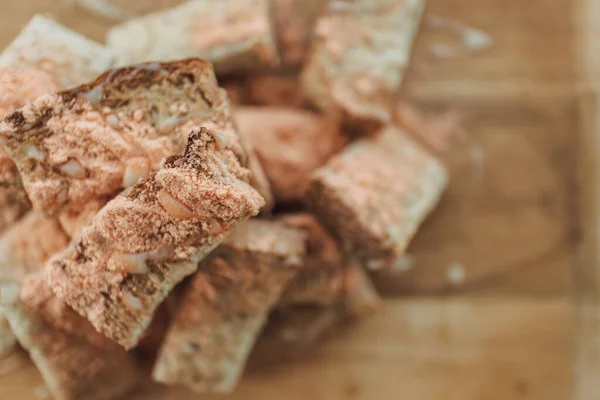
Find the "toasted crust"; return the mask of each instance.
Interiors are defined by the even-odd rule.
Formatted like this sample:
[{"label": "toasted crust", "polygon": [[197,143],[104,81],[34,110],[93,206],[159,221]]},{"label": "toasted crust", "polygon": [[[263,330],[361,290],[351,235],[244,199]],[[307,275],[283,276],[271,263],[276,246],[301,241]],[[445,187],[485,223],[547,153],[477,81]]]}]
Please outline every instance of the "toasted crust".
[{"label": "toasted crust", "polygon": [[[0,54],[0,86],[2,90],[0,97],[0,118],[33,101],[45,93],[53,92],[60,88],[67,88],[94,78],[110,66],[113,59],[109,51],[99,44],[92,42],[45,17],[38,15],[33,17],[16,39]],[[18,170],[3,148],[3,141],[0,139],[0,232],[30,209],[31,205],[22,183]]]},{"label": "toasted crust", "polygon": [[334,233],[350,256],[369,269],[389,268],[400,258],[419,226],[437,203],[447,183],[447,173],[443,166],[425,150],[411,140],[401,131],[389,127],[382,130],[376,137],[359,140],[331,159],[326,166],[316,171],[311,181],[309,197],[313,210],[330,232]]},{"label": "toasted crust", "polygon": [[189,133],[194,126],[205,126],[216,129],[225,136],[231,149],[243,160],[244,154],[232,125],[226,93],[218,87],[212,68],[208,62],[196,58],[176,62],[143,64],[109,71],[92,82],[73,89],[43,96],[30,105],[12,114],[0,122],[0,137],[5,143],[6,150],[16,162],[35,209],[51,214],[62,212],[80,212],[88,202],[107,196],[112,196],[158,169],[163,158],[183,151]]},{"label": "toasted crust", "polygon": [[339,151],[347,142],[347,138],[343,135],[337,122],[307,111],[283,108],[259,107],[238,107],[235,112],[235,118],[239,127],[239,133],[255,146],[258,157],[270,182],[276,201],[283,203],[296,203],[302,201],[307,189],[311,173],[326,163],[331,156]]},{"label": "toasted crust", "polygon": [[287,283],[291,280],[303,262],[305,237],[303,232],[289,228],[275,222],[252,220],[240,226],[222,246],[208,259],[200,265],[199,271],[194,277],[183,299],[182,305],[168,333],[153,372],[153,378],[160,382],[171,384],[183,384],[196,391],[230,392],[235,388],[243,370],[248,356],[268,316],[269,310],[275,305]]},{"label": "toasted crust", "polygon": [[0,55],[0,66],[23,67],[32,67],[43,71],[50,75],[57,86],[61,88],[68,88],[93,79],[112,66],[114,58],[110,50],[98,43],[94,42],[42,15],[35,15],[18,36]]},{"label": "toasted crust", "polygon": [[329,113],[337,113],[349,122],[357,125],[365,133],[371,133],[391,120],[392,99],[399,86],[408,63],[413,40],[421,19],[425,0],[341,0],[330,3],[326,12],[317,20],[311,51],[302,73],[302,87],[307,99],[320,109]]},{"label": "toasted crust", "polygon": [[[0,98],[0,118],[33,101],[43,94],[55,90],[56,86],[48,74],[33,68],[25,67],[18,68],[10,67],[0,67],[0,87],[2,91]],[[3,145],[0,140],[0,233],[24,215],[30,209],[31,205],[22,183],[17,167],[5,151]]]},{"label": "toasted crust", "polygon": [[279,60],[269,21],[268,0],[199,0],[185,3],[173,8],[130,20],[110,30],[107,37],[107,43],[117,54],[119,65],[165,59],[176,59],[199,56],[205,58],[213,63],[219,74],[245,71],[263,67],[277,67]]},{"label": "toasted crust", "polygon": [[97,330],[127,348],[135,346],[148,325],[157,307],[177,283],[197,269],[198,262],[214,249],[239,222],[257,214],[265,201],[247,182],[248,171],[242,167],[238,158],[220,134],[201,128],[192,132],[184,155],[169,157],[157,173],[109,202],[94,219],[93,224],[84,230],[69,249],[55,257],[47,266],[48,279],[55,294],[88,319]]},{"label": "toasted crust", "polygon": [[[4,302],[2,305],[10,324],[20,343],[29,353],[33,362],[39,370],[46,384],[57,400],[110,400],[124,395],[136,386],[139,380],[139,375],[131,358],[122,348],[104,339],[105,345],[99,346],[90,342],[78,332],[84,331],[93,332],[93,328],[83,319],[63,305],[56,299],[52,300],[52,305],[66,311],[60,315],[60,323],[65,327],[65,320],[69,322],[74,329],[67,331],[62,330],[47,322],[47,314],[42,318],[36,311],[49,312],[48,306],[39,311],[36,306],[28,304],[31,296],[10,302]],[[43,279],[40,285],[35,285],[39,290],[43,285]],[[44,289],[44,293],[48,294],[50,289]]]}]

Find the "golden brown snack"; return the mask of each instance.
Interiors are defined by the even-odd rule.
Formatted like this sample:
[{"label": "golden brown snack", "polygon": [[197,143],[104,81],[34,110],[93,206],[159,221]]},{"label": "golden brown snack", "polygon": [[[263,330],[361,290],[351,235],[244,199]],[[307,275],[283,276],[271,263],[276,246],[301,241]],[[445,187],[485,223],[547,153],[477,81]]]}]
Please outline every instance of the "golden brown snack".
[{"label": "golden brown snack", "polygon": [[350,145],[341,153],[331,159],[326,166],[316,171],[312,178],[308,197],[318,218],[341,242],[345,252],[359,263],[370,269],[390,268],[398,261],[420,225],[437,203],[447,183],[447,172],[437,160],[398,129],[388,127],[381,130],[376,136],[359,140]]},{"label": "golden brown snack", "polygon": [[33,275],[23,283],[23,289],[19,299],[18,286],[5,286],[1,288],[2,307],[20,343],[29,353],[50,391],[57,400],[110,400],[123,396],[135,387],[139,380],[139,375],[132,359],[123,349],[97,333],[91,325],[54,296],[41,275]]},{"label": "golden brown snack", "polygon": [[42,15],[35,15],[17,37],[0,55],[0,67],[30,67],[46,72],[59,88],[69,88],[93,79],[112,66],[114,58],[111,52],[101,44],[94,42]]},{"label": "golden brown snack", "polygon": [[219,74],[248,71],[252,69],[278,67],[279,59],[269,20],[269,6],[267,0],[196,0],[187,2],[173,8],[130,20],[110,30],[107,37],[108,46],[115,51],[119,65],[159,60],[173,60],[188,57],[202,57],[212,62]]},{"label": "golden brown snack", "polygon": [[246,80],[246,101],[248,104],[269,106],[282,107],[290,107],[299,108],[303,107],[305,102],[296,73],[266,72],[268,73],[260,73],[249,75]]},{"label": "golden brown snack", "polygon": [[[93,42],[41,15],[35,15],[20,34],[0,55],[0,118],[33,101],[44,94],[76,85],[96,77],[112,64],[113,58],[110,52],[98,43]],[[0,139],[0,232],[23,215],[31,206],[16,167],[4,150]]]},{"label": "golden brown snack", "polygon": [[316,20],[327,4],[328,0],[273,0],[271,5],[275,28],[277,38],[283,66],[290,67],[300,67],[303,62],[309,46]]},{"label": "golden brown snack", "polygon": [[0,123],[0,137],[7,151],[16,162],[35,209],[51,214],[62,212],[80,212],[88,202],[107,196],[113,196],[122,189],[132,186],[158,169],[163,158],[183,151],[190,130],[196,126],[208,126],[219,130],[231,143],[231,148],[242,157],[243,153],[231,121],[226,93],[218,87],[212,68],[208,62],[196,58],[168,63],[149,63],[108,71],[93,82],[70,90],[42,96],[33,103],[11,114]]},{"label": "golden brown snack", "polygon": [[[56,86],[52,79],[44,72],[24,66],[19,68],[7,67],[0,67],[0,118],[29,103],[45,93],[56,90]],[[31,207],[30,202],[24,188],[17,168],[4,149],[0,142],[0,232],[4,231],[10,225],[23,216]]]},{"label": "golden brown snack", "polygon": [[329,3],[327,10],[317,21],[312,46],[302,74],[302,88],[307,99],[322,111],[342,116],[348,122],[358,127],[362,132],[370,134],[382,125],[391,121],[391,110],[393,97],[400,85],[405,70],[409,61],[413,40],[420,22],[425,0],[337,0]]},{"label": "golden brown snack", "polygon": [[304,266],[285,291],[280,302],[280,306],[301,304],[322,305],[329,305],[341,301],[343,297],[345,268],[343,257],[336,242],[325,230],[313,214],[306,213],[283,215],[280,220],[287,226],[306,232],[308,238],[307,245],[307,253]]},{"label": "golden brown snack", "polygon": [[304,110],[280,108],[254,107],[239,107],[234,114],[241,135],[254,145],[258,157],[270,182],[273,193],[277,202],[291,203],[300,201],[306,193],[310,176],[313,171],[326,163],[331,156],[336,153],[347,143],[347,139],[340,130],[337,122]]},{"label": "golden brown snack", "polygon": [[146,329],[157,307],[177,283],[197,270],[199,261],[214,249],[239,222],[256,215],[264,204],[262,197],[247,183],[249,171],[244,168],[232,147],[237,143],[219,133],[200,128],[192,131],[184,155],[168,157],[158,172],[112,200],[106,205],[70,247],[47,264],[48,279],[56,295],[89,320],[98,331],[127,348],[135,346]]},{"label": "golden brown snack", "polygon": [[193,278],[161,350],[152,377],[159,382],[174,384],[183,384],[196,391],[230,392],[235,388],[243,370],[248,356],[268,317],[268,313],[278,300],[287,283],[293,278],[303,261],[306,237],[302,231],[289,228],[277,222],[251,220],[240,226],[214,254],[200,265],[199,271]]}]

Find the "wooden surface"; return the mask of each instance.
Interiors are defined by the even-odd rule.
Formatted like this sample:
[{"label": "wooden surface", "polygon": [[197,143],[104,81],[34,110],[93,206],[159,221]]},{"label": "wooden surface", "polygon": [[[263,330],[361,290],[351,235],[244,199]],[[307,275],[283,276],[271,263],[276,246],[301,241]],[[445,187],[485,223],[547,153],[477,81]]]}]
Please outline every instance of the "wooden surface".
[{"label": "wooden surface", "polygon": [[[576,334],[575,278],[589,271],[577,252],[582,236],[581,180],[576,168],[592,168],[577,158],[584,153],[595,160],[589,141],[596,112],[594,96],[589,95],[577,57],[588,53],[581,50],[578,20],[584,17],[578,2],[569,0],[430,0],[427,14],[461,22],[489,33],[493,40],[491,48],[456,59],[440,59],[431,54],[431,42],[457,39],[426,24],[419,38],[405,92],[425,105],[454,104],[466,117],[467,140],[445,157],[451,169],[452,183],[441,204],[427,222],[409,249],[413,262],[407,272],[378,279],[379,287],[391,297],[380,313],[334,338],[298,363],[264,371],[251,371],[233,399],[289,398],[294,399],[458,399],[504,400],[509,399],[558,400],[573,398],[575,391],[574,363],[576,350],[586,355],[586,346],[575,346],[582,333]],[[108,23],[73,4],[74,0],[3,0],[8,5],[0,18],[0,47],[8,43],[34,11],[51,12],[59,21],[101,40]],[[34,368],[30,366],[0,378],[0,400],[28,398],[41,382]],[[197,398],[178,391],[167,393],[159,387],[140,399],[176,399]],[[465,279],[452,281],[450,271],[460,267]],[[587,368],[600,360],[592,357],[577,367]],[[588,339],[597,327],[588,325]],[[590,18],[585,26],[597,26]],[[597,315],[594,307],[585,312]]]}]

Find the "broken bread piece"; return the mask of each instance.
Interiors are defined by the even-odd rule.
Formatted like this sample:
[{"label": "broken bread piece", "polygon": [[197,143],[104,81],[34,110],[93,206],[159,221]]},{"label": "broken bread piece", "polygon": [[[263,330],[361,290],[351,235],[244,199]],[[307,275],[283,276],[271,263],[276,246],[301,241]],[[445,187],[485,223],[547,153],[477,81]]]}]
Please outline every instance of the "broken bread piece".
[{"label": "broken bread piece", "polygon": [[112,52],[102,45],[88,39],[48,18],[41,15],[35,15],[17,37],[0,55],[0,67],[28,67],[40,70],[48,74],[59,88],[69,88],[93,79],[112,66],[114,59]]},{"label": "broken bread piece", "polygon": [[132,358],[119,346],[96,332],[88,322],[55,297],[41,275],[32,276],[25,280],[20,296],[17,284],[5,285],[0,288],[1,305],[19,342],[29,354],[53,396],[58,400],[110,400],[121,397],[131,391],[139,383],[139,374]]},{"label": "broken bread piece", "polygon": [[401,131],[392,127],[386,127],[373,137],[356,141],[314,173],[311,180],[308,199],[314,212],[327,229],[335,235],[350,258],[372,270],[389,268],[400,262],[408,244],[421,224],[437,203],[447,184],[447,172],[437,159],[410,139]]},{"label": "broken bread piece", "polygon": [[342,300],[343,295],[345,270],[343,257],[337,243],[322,226],[313,214],[306,213],[283,215],[280,219],[285,225],[306,232],[308,238],[307,243],[307,252],[303,268],[286,289],[278,306],[297,305],[327,305],[334,304]]},{"label": "broken bread piece", "polygon": [[337,0],[329,3],[326,12],[318,19],[311,49],[302,73],[302,86],[306,98],[322,111],[339,115],[347,122],[355,126],[359,134],[370,134],[391,120],[391,111],[393,98],[400,85],[409,61],[412,45],[420,22],[425,0]]},{"label": "broken bread piece", "polygon": [[107,36],[107,44],[116,54],[119,65],[159,60],[178,59],[188,57],[202,57],[213,63],[218,74],[247,71],[252,69],[278,67],[279,59],[269,19],[269,0],[197,0],[186,2],[176,7],[130,20],[111,29]]},{"label": "broken bread piece", "polygon": [[264,204],[262,197],[247,183],[249,171],[242,166],[226,136],[203,127],[192,130],[184,155],[168,157],[158,172],[113,199],[96,215],[91,226],[85,228],[70,248],[53,258],[46,266],[48,280],[55,294],[89,320],[98,331],[127,348],[134,347],[147,327],[157,307],[177,283],[197,270],[198,262],[222,242],[230,231],[240,222],[256,215]]},{"label": "broken bread piece", "polygon": [[242,160],[245,156],[230,118],[227,94],[218,86],[211,64],[198,58],[173,62],[144,64],[108,71],[93,82],[69,90],[42,96],[31,104],[11,114],[0,123],[0,137],[7,151],[17,164],[27,191],[35,209],[50,214],[65,212],[79,213],[89,201],[106,196],[113,196],[124,188],[132,186],[158,169],[163,158],[183,151],[189,133],[194,126],[207,126],[218,130]]},{"label": "broken bread piece", "polygon": [[[46,73],[33,68],[25,67],[18,68],[10,67],[0,67],[0,118],[33,101],[43,94],[56,90],[56,85]],[[0,140],[0,232],[2,232],[31,209],[31,204],[23,186],[17,167],[6,152]]]},{"label": "broken bread piece", "polygon": [[248,356],[268,317],[269,311],[274,307],[286,285],[294,276],[303,263],[306,235],[301,231],[286,227],[279,222],[252,220],[239,226],[224,244],[220,246],[210,258],[201,263],[198,272],[193,278],[163,345],[153,372],[153,378],[157,381],[169,384],[182,384],[198,392],[230,392],[235,389],[242,373]]},{"label": "broken bread piece", "polygon": [[296,203],[302,201],[307,189],[311,173],[324,164],[347,143],[347,139],[340,130],[339,124],[335,121],[304,110],[268,107],[238,107],[234,113],[240,134],[253,145],[270,183],[276,202],[287,203]]}]

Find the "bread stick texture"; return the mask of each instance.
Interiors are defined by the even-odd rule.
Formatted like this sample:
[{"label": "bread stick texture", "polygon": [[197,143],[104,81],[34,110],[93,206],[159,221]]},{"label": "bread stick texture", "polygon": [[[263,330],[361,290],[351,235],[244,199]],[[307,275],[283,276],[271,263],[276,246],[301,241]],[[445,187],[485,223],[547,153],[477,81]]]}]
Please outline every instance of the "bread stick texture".
[{"label": "bread stick texture", "polygon": [[305,252],[305,234],[301,231],[286,227],[278,222],[251,220],[240,226],[231,236],[211,257],[201,264],[198,273],[194,276],[160,352],[153,374],[155,381],[171,384],[183,384],[196,391],[227,392],[234,390],[241,376],[248,356],[268,317],[270,309],[274,307],[284,289],[302,265]]},{"label": "bread stick texture", "polygon": [[219,74],[248,71],[252,69],[278,67],[279,59],[269,19],[269,2],[265,0],[196,0],[186,2],[176,7],[131,20],[110,30],[107,36],[107,44],[116,53],[119,65],[159,60],[171,60],[189,57],[202,57],[212,62]]},{"label": "bread stick texture", "polygon": [[121,397],[133,389],[139,381],[140,376],[130,355],[123,349],[100,334],[85,320],[52,294],[42,275],[37,274],[26,279],[20,294],[5,294],[9,286],[2,286],[2,308],[5,312],[12,328],[24,349],[28,351],[32,360],[40,372],[52,395],[58,400],[109,400]]},{"label": "bread stick texture", "polygon": [[352,259],[369,269],[383,269],[393,267],[399,260],[420,225],[438,202],[447,184],[447,172],[437,159],[399,130],[392,127],[386,127],[373,137],[358,140],[330,160],[326,166],[316,171],[312,177],[308,197],[311,206],[318,218],[342,244],[344,252]]},{"label": "bread stick texture", "polygon": [[10,156],[16,161],[26,189],[35,209],[50,214],[65,212],[79,213],[91,201],[107,196],[113,196],[124,188],[130,187],[158,169],[163,158],[183,151],[189,133],[194,126],[205,126],[217,129],[230,143],[230,147],[245,164],[245,155],[232,124],[227,96],[218,86],[211,64],[198,58],[174,62],[142,64],[108,71],[92,82],[66,91],[44,95],[31,104],[13,113],[0,122],[0,138]]},{"label": "bread stick texture", "polygon": [[71,246],[48,263],[46,270],[49,282],[56,295],[89,320],[98,331],[127,348],[135,346],[151,320],[154,312],[174,286],[197,269],[199,261],[214,249],[239,222],[256,215],[264,204],[262,197],[247,183],[249,171],[242,166],[226,136],[202,127],[192,130],[184,155],[168,157],[158,172],[112,200],[96,215],[91,226],[84,229]]},{"label": "bread stick texture", "polygon": [[41,15],[35,15],[17,37],[0,55],[0,67],[28,67],[37,69],[47,73],[58,87],[65,89],[78,85],[95,78],[113,65],[114,59],[112,52],[102,45],[88,39],[48,18]]},{"label": "bread stick texture", "polygon": [[330,2],[325,13],[318,19],[311,49],[302,74],[302,85],[306,98],[322,111],[342,115],[346,121],[357,126],[360,133],[373,133],[378,127],[391,121],[392,97],[399,87],[408,64],[415,35],[420,22],[425,0],[336,0]]}]

